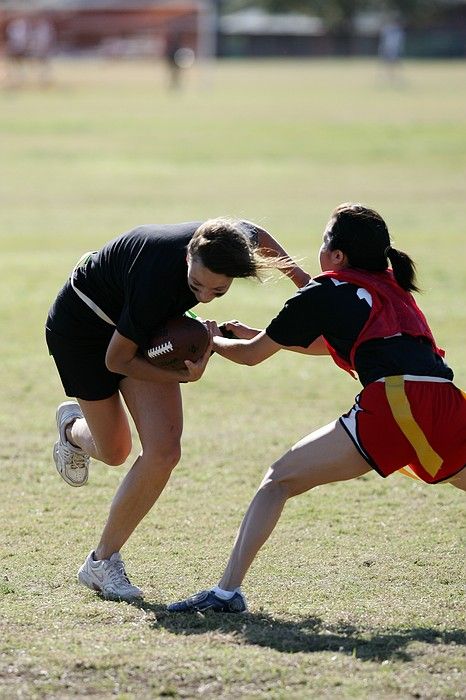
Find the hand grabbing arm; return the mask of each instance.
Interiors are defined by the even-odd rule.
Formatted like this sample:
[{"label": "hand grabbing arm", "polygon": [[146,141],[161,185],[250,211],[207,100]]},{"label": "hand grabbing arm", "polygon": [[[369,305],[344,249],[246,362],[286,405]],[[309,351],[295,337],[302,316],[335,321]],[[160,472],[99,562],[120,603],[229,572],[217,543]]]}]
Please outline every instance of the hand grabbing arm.
[{"label": "hand grabbing arm", "polygon": [[253,338],[261,332],[260,329],[255,329],[244,324],[237,320],[232,320],[222,323],[219,327],[221,333],[223,337],[248,340]]}]

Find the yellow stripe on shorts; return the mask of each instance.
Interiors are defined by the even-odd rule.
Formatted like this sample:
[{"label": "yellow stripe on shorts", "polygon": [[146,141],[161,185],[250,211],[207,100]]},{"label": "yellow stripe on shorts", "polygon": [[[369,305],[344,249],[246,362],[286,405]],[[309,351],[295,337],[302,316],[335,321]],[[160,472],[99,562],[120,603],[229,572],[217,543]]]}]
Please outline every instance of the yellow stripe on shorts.
[{"label": "yellow stripe on shorts", "polygon": [[431,477],[435,477],[442,465],[443,461],[441,457],[434,451],[423,432],[415,420],[412,414],[410,405],[404,389],[404,378],[400,376],[385,377],[385,392],[394,418],[403,433],[413,447],[422,466],[429,474]]}]

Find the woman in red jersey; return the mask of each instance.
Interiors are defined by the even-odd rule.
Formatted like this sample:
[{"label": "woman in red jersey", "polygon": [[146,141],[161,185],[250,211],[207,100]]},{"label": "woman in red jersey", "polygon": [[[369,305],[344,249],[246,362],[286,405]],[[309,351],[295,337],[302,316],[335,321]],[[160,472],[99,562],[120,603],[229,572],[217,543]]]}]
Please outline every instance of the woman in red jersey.
[{"label": "woman in red jersey", "polygon": [[466,491],[466,395],[453,384],[453,372],[446,364],[426,320],[410,292],[417,291],[414,264],[408,255],[392,247],[386,224],[377,212],[358,204],[343,204],[335,209],[325,231],[318,257],[322,272],[290,299],[265,330],[259,331],[234,321],[226,325],[239,339],[231,340],[214,335],[214,349],[222,356],[240,364],[257,365],[283,348],[311,354],[330,354],[337,365],[359,377],[363,387],[352,408],[338,419],[304,437],[270,467],[250,505],[240,528],[226,569],[218,585],[168,607],[173,612],[213,609],[219,612],[244,612],[247,608],[240,586],[254,558],[273,530],[288,499],[322,484],[356,478],[373,469],[383,477],[407,466],[423,481],[432,484],[447,481]]}]

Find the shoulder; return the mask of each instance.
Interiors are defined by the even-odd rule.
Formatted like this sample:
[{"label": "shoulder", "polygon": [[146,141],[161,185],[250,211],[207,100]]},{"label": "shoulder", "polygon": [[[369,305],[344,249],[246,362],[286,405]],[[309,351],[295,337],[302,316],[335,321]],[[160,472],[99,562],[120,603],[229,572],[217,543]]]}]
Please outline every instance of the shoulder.
[{"label": "shoulder", "polygon": [[296,296],[310,296],[314,297],[319,296],[326,296],[328,292],[332,292],[335,288],[335,286],[332,279],[326,276],[318,275],[318,276],[311,278],[309,282],[303,287],[302,287],[297,291]]},{"label": "shoulder", "polygon": [[327,283],[324,279],[323,283],[319,280],[313,277],[306,285],[298,289],[293,296],[288,299],[284,304],[284,308],[290,311],[299,310],[299,309],[304,310],[309,307],[313,312],[319,307],[326,303],[328,296]]},{"label": "shoulder", "polygon": [[123,236],[160,239],[167,239],[188,236],[192,236],[197,229],[203,222],[201,221],[190,221],[171,224],[143,224],[138,226],[123,234]]},{"label": "shoulder", "polygon": [[303,300],[313,307],[317,307],[331,309],[334,311],[337,309],[352,309],[359,300],[363,294],[360,286],[351,282],[345,281],[323,274],[315,277],[304,287],[298,291],[296,296],[302,296]]},{"label": "shoulder", "polygon": [[334,296],[345,296],[354,294],[361,285],[352,280],[345,280],[332,275],[327,275],[324,273],[316,276],[313,280],[318,283],[323,291],[329,295]]},{"label": "shoulder", "polygon": [[346,280],[343,280],[334,276],[334,273],[321,273],[313,278],[313,279],[321,285],[329,288],[333,289],[341,285],[349,284]]},{"label": "shoulder", "polygon": [[201,223],[199,220],[194,222],[185,222],[173,224],[142,224],[122,234],[115,239],[110,243],[117,242],[122,244],[137,245],[146,245],[154,247],[184,244],[190,240]]}]

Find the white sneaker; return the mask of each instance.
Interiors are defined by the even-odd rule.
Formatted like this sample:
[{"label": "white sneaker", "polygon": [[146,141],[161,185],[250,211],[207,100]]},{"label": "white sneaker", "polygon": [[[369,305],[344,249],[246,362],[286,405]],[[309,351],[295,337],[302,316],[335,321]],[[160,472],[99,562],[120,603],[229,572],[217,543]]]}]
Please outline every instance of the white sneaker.
[{"label": "white sneaker", "polygon": [[88,556],[86,560],[79,570],[77,575],[78,581],[92,590],[100,592],[105,599],[110,600],[120,600],[133,601],[144,597],[143,591],[136,586],[132,585],[125,571],[124,563],[119,552],[113,553],[110,559],[98,560],[94,560],[94,553],[93,551]]},{"label": "white sneaker", "polygon": [[59,436],[59,440],[54,444],[53,455],[57,471],[67,484],[76,487],[82,486],[87,482],[88,478],[90,457],[84,451],[70,443],[66,436],[66,428],[73,420],[84,417],[78,403],[74,401],[67,401],[58,406],[56,413],[56,419]]}]

